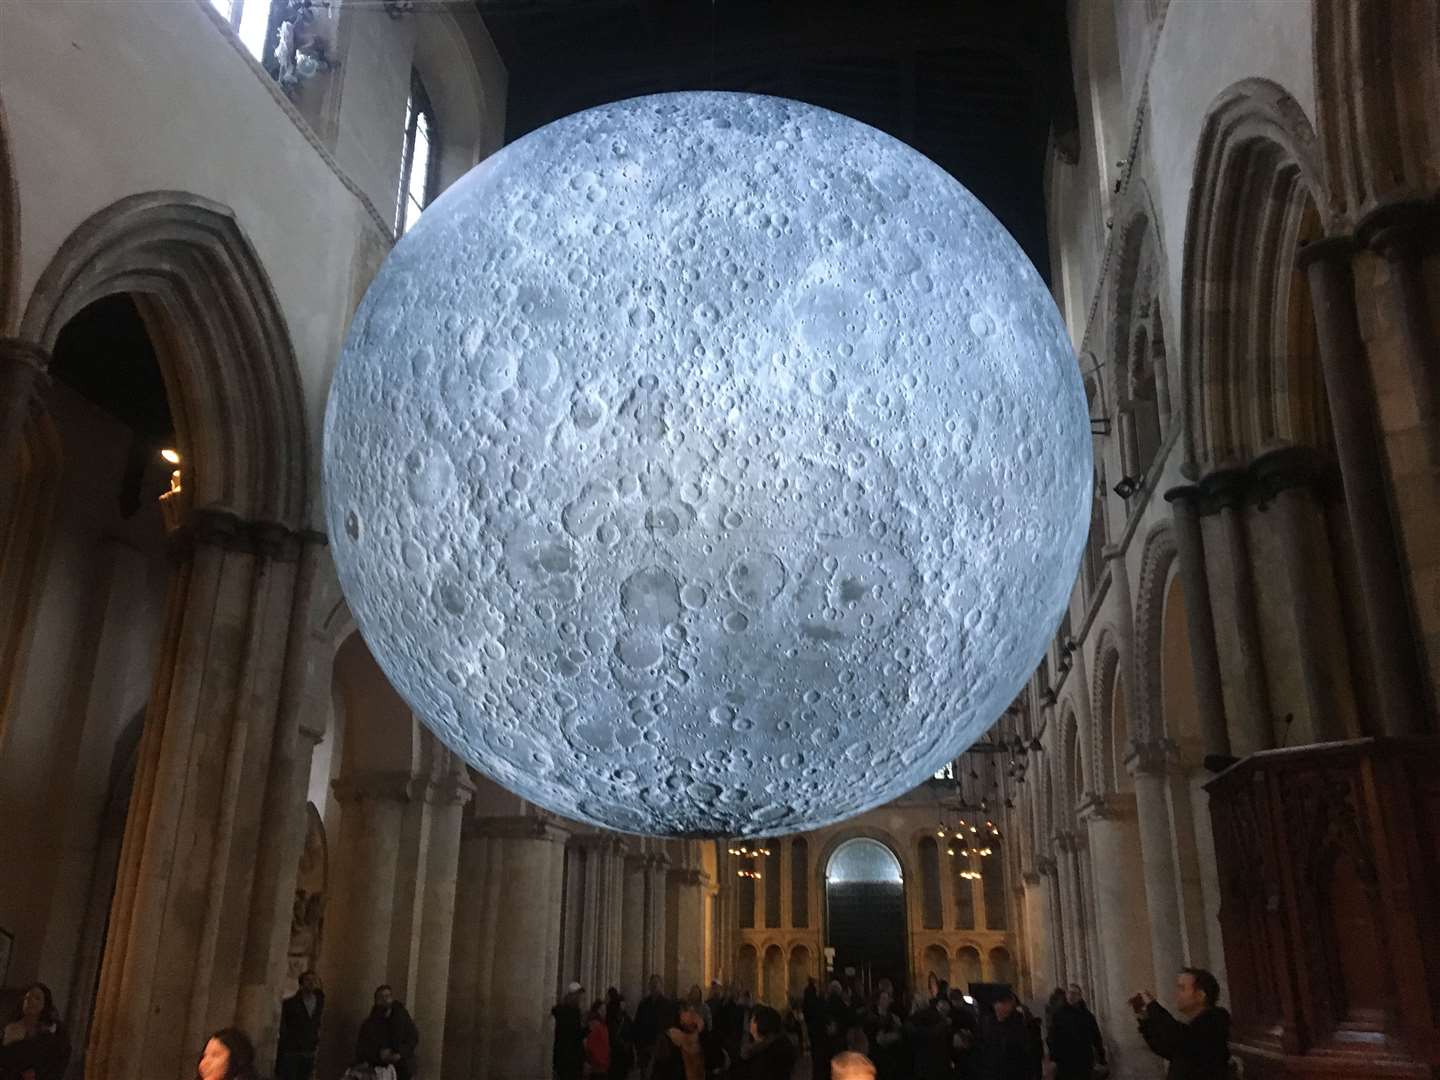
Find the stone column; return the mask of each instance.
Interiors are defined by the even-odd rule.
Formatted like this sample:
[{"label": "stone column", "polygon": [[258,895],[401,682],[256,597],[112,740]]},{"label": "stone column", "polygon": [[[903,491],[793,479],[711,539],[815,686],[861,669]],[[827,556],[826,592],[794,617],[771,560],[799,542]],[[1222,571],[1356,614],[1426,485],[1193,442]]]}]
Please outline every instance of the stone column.
[{"label": "stone column", "polygon": [[671,870],[671,879],[675,886],[677,939],[674,944],[677,961],[676,966],[677,996],[683,996],[691,986],[702,983],[704,975],[704,893],[706,882],[703,871],[691,868]]},{"label": "stone column", "polygon": [[430,804],[430,822],[423,895],[421,900],[419,941],[415,965],[416,977],[409,1006],[420,1033],[420,1065],[427,1076],[442,1076],[453,939],[458,891],[460,847],[464,809],[475,790],[457,763],[456,771],[429,785],[424,797]]},{"label": "stone column", "polygon": [[1223,470],[1202,479],[1202,512],[1210,517],[1214,547],[1206,537],[1207,574],[1218,589],[1224,590],[1225,610],[1234,631],[1226,636],[1233,646],[1224,686],[1234,688],[1229,712],[1231,745],[1240,757],[1274,747],[1274,734],[1265,673],[1263,641],[1258,624],[1251,557],[1245,531],[1244,506],[1249,480],[1242,470]]},{"label": "stone column", "polygon": [[1069,981],[1086,984],[1090,977],[1084,958],[1083,934],[1084,926],[1080,894],[1081,890],[1079,866],[1074,844],[1074,837],[1068,833],[1060,833],[1055,837],[1054,847],[1058,869],[1057,877],[1060,899],[1060,909],[1065,947],[1065,968]]},{"label": "stone column", "polygon": [[480,1020],[488,1003],[498,915],[504,902],[501,840],[486,835],[477,819],[467,813],[462,826],[458,878],[443,1051],[443,1080],[470,1080],[487,1075]]},{"label": "stone column", "polygon": [[1406,589],[1400,570],[1400,548],[1387,497],[1384,462],[1373,387],[1358,326],[1350,264],[1353,248],[1348,240],[1334,237],[1305,246],[1298,260],[1309,279],[1318,334],[1319,350],[1362,587],[1370,659],[1385,733],[1394,737],[1416,733],[1424,726],[1415,633],[1410,622]]},{"label": "stone column", "polygon": [[1265,453],[1249,466],[1260,498],[1259,508],[1276,532],[1283,552],[1283,565],[1277,568],[1285,579],[1293,615],[1297,661],[1311,736],[1316,742],[1346,738],[1347,720],[1355,714],[1345,649],[1332,647],[1341,630],[1339,604],[1334,579],[1320,580],[1317,569],[1332,566],[1325,537],[1323,510],[1316,504],[1313,488],[1324,480],[1324,467],[1316,451],[1303,447],[1288,447]]},{"label": "stone column", "polygon": [[[50,359],[49,353],[39,344],[12,337],[0,337],[0,472],[8,473],[15,468],[18,459],[20,443],[33,399],[44,387],[48,378],[46,373]],[[0,504],[0,520],[7,507]]]},{"label": "stone column", "polygon": [[644,994],[649,974],[645,966],[646,924],[646,856],[637,852],[624,858],[623,891],[623,912],[621,920],[621,936],[620,987],[632,1009]]},{"label": "stone column", "polygon": [[1175,974],[1186,965],[1181,929],[1181,908],[1175,863],[1175,849],[1166,789],[1172,758],[1171,748],[1164,739],[1132,745],[1125,764],[1134,782],[1134,793],[1153,969],[1146,986],[1168,987]]},{"label": "stone column", "polygon": [[[205,1033],[234,1020],[260,993],[246,982],[270,978],[278,944],[270,928],[253,925],[257,912],[278,909],[284,876],[275,869],[262,828],[284,818],[289,779],[299,764],[277,757],[277,746],[301,737],[283,729],[299,720],[287,701],[287,660],[296,616],[298,563],[306,535],[277,525],[249,523],[211,507],[194,511],[176,537],[179,562],[172,576],[162,651],[147,713],[111,914],[87,1059],[87,1075],[110,1079],[188,1074]],[[268,993],[277,996],[283,984],[278,977]]]},{"label": "stone column", "polygon": [[1087,826],[1095,870],[1095,907],[1099,949],[1105,956],[1105,982],[1091,991],[1103,1001],[1105,1015],[1118,1018],[1106,1033],[1113,1042],[1112,1071],[1119,1077],[1150,1076],[1154,1069],[1154,1057],[1148,1052],[1133,1022],[1127,1022],[1128,1008],[1124,1003],[1131,994],[1151,984],[1154,974],[1149,935],[1137,932],[1150,915],[1147,909],[1146,882],[1139,852],[1141,844],[1134,796],[1116,794],[1092,797],[1080,813]]},{"label": "stone column", "polygon": [[1028,964],[1030,971],[1032,997],[1043,1001],[1056,984],[1052,981],[1056,975],[1052,953],[1054,942],[1048,926],[1046,886],[1042,874],[1037,870],[1022,873],[1022,913],[1025,939],[1028,949]]},{"label": "stone column", "polygon": [[332,786],[342,810],[338,839],[331,854],[335,877],[326,914],[325,938],[320,967],[327,993],[327,1007],[317,1071],[338,1076],[350,1062],[360,1024],[371,1009],[375,986],[393,981],[390,966],[396,907],[396,880],[403,847],[406,812],[416,793],[417,782],[406,770],[352,775],[336,780]]},{"label": "stone column", "polygon": [[1232,757],[1224,704],[1212,606],[1206,569],[1202,535],[1196,504],[1200,491],[1196,486],[1179,486],[1166,491],[1164,498],[1171,504],[1175,527],[1178,569],[1185,600],[1191,660],[1205,757],[1217,764]]},{"label": "stone column", "polygon": [[1053,978],[1052,988],[1067,985],[1070,980],[1066,957],[1067,942],[1065,941],[1058,864],[1054,858],[1041,858],[1036,862],[1043,881],[1045,901],[1045,928],[1048,936],[1051,965],[1049,973]]},{"label": "stone column", "polygon": [[[646,869],[646,936],[643,955],[646,981],[653,975],[660,975],[664,979],[666,971],[668,914],[667,910],[669,861],[663,854],[648,859]],[[667,987],[668,992],[675,993],[677,988]]]},{"label": "stone column", "polygon": [[1381,205],[1366,216],[1355,229],[1358,239],[1384,257],[1389,269],[1389,285],[1400,316],[1400,325],[1408,372],[1413,390],[1418,422],[1427,450],[1429,469],[1432,480],[1440,478],[1440,376],[1436,370],[1437,341],[1432,323],[1422,260],[1434,229],[1434,212],[1427,201],[1406,201]]},{"label": "stone column", "polygon": [[529,818],[490,819],[477,824],[498,844],[501,886],[488,988],[481,988],[478,1024],[485,1054],[475,1075],[503,1080],[549,1080],[553,1034],[549,1011],[554,1003],[555,973],[558,963],[565,832],[545,819]]}]

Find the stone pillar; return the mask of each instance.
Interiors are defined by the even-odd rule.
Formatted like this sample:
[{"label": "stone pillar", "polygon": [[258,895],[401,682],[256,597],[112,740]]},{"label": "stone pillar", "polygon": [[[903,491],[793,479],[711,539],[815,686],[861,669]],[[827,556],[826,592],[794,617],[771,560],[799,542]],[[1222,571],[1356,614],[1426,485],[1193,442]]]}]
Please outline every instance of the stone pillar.
[{"label": "stone pillar", "polygon": [[453,939],[459,883],[459,859],[464,809],[475,790],[457,763],[457,770],[429,786],[425,796],[430,805],[430,822],[423,895],[420,907],[420,932],[415,968],[416,974],[409,1007],[420,1033],[421,1066],[427,1076],[442,1076]]},{"label": "stone pillar", "polygon": [[1245,531],[1244,506],[1249,477],[1241,470],[1223,470],[1202,479],[1203,512],[1210,517],[1205,546],[1208,579],[1223,593],[1222,617],[1226,617],[1234,632],[1225,636],[1232,647],[1223,686],[1234,691],[1229,705],[1230,739],[1236,755],[1243,756],[1274,747],[1274,733],[1265,674],[1263,642],[1257,616],[1252,561]]},{"label": "stone pillar", "polygon": [[1048,925],[1047,891],[1043,876],[1038,870],[1022,873],[1022,897],[1021,902],[1025,941],[1027,945],[1032,997],[1043,1001],[1057,984],[1053,981],[1056,976],[1053,954],[1054,940]]},{"label": "stone pillar", "polygon": [[1355,228],[1359,241],[1377,252],[1388,263],[1391,292],[1398,310],[1406,363],[1413,391],[1418,422],[1426,448],[1431,479],[1440,479],[1440,374],[1436,370],[1437,341],[1432,323],[1422,260],[1434,229],[1434,212],[1427,200],[1385,203],[1369,213]]},{"label": "stone pillar", "polygon": [[327,1006],[317,1071],[322,1075],[339,1075],[351,1061],[359,1026],[372,1007],[375,986],[393,981],[390,967],[396,908],[397,874],[404,844],[405,818],[418,784],[407,770],[353,775],[336,780],[332,788],[342,808],[339,835],[331,856],[335,874],[326,916],[325,937],[320,968],[327,992]]},{"label": "stone pillar", "polygon": [[1350,261],[1353,248],[1348,240],[1333,238],[1310,243],[1302,251],[1298,262],[1308,275],[1318,334],[1318,344],[1362,588],[1371,670],[1374,676],[1384,733],[1395,737],[1416,733],[1424,726],[1416,637],[1410,622],[1406,589],[1400,570],[1400,548],[1387,497],[1384,463],[1373,387],[1358,326]]},{"label": "stone pillar", "polygon": [[650,972],[646,970],[646,901],[647,887],[646,872],[647,856],[637,853],[625,856],[623,880],[623,912],[621,920],[621,935],[620,986],[632,1010],[644,993]]},{"label": "stone pillar", "polygon": [[1052,989],[1058,986],[1066,986],[1070,980],[1066,956],[1067,944],[1065,938],[1058,864],[1055,858],[1041,858],[1036,862],[1043,881],[1045,898],[1045,927],[1050,944],[1051,967],[1049,973],[1053,978]]},{"label": "stone pillar", "polygon": [[448,987],[443,1054],[443,1080],[474,1080],[488,1074],[480,1021],[488,1002],[496,938],[497,919],[505,899],[501,841],[482,832],[483,825],[467,813],[462,826],[455,917]]},{"label": "stone pillar", "polygon": [[[147,714],[113,902],[86,1065],[88,1075],[109,1080],[189,1074],[207,1031],[231,1022],[268,991],[253,984],[275,977],[267,994],[279,997],[283,951],[272,925],[256,925],[257,915],[290,910],[295,860],[283,872],[263,830],[267,823],[288,831],[289,814],[303,813],[303,802],[291,803],[291,783],[306,753],[295,706],[294,631],[297,624],[298,564],[308,536],[277,525],[247,523],[226,512],[205,508],[193,512],[176,538],[180,560],[172,576],[162,650]],[[282,835],[277,848],[295,854],[294,838]]]},{"label": "stone pillar", "polygon": [[[645,918],[646,934],[643,957],[647,984],[651,975],[660,975],[663,981],[666,971],[668,914],[667,909],[669,860],[661,855],[650,858],[646,865],[646,911]],[[676,993],[676,987],[667,987],[667,992]]]},{"label": "stone pillar", "polygon": [[1060,897],[1060,909],[1065,947],[1065,967],[1067,978],[1084,986],[1089,982],[1088,968],[1084,961],[1084,928],[1079,865],[1073,836],[1067,832],[1055,836],[1054,847],[1058,869],[1057,878]]},{"label": "stone pillar", "polygon": [[1198,487],[1182,486],[1168,490],[1163,497],[1171,504],[1175,528],[1178,569],[1185,600],[1191,660],[1205,757],[1219,762],[1232,757],[1223,695],[1214,620],[1204,554],[1202,533],[1195,502],[1201,491]]},{"label": "stone pillar", "polygon": [[1096,986],[1092,992],[1103,1002],[1105,1015],[1116,1018],[1106,1033],[1113,1042],[1112,1072],[1119,1077],[1150,1076],[1156,1062],[1145,1046],[1134,1023],[1127,1022],[1128,1008],[1124,1003],[1131,994],[1150,985],[1154,974],[1149,935],[1136,932],[1148,918],[1145,874],[1140,859],[1141,842],[1134,796],[1116,794],[1091,797],[1080,813],[1088,828],[1095,869],[1095,904],[1098,945],[1106,960],[1104,986]]},{"label": "stone pillar", "polygon": [[674,944],[676,959],[676,994],[682,998],[692,985],[702,984],[704,976],[704,896],[706,881],[702,870],[691,868],[671,870],[676,906],[676,940]]},{"label": "stone pillar", "polygon": [[1166,789],[1172,754],[1165,740],[1132,745],[1125,764],[1134,781],[1134,794],[1153,969],[1146,986],[1168,988],[1174,975],[1187,964],[1182,941],[1181,908],[1175,863],[1175,849]]},{"label": "stone pillar", "polygon": [[[46,384],[48,377],[46,373],[50,358],[48,352],[38,344],[13,337],[0,337],[0,473],[10,473],[18,460],[20,443],[34,397]],[[5,506],[0,505],[0,520],[4,517]]]},{"label": "stone pillar", "polygon": [[596,937],[595,968],[591,984],[587,985],[588,997],[602,998],[609,987],[621,984],[625,843],[612,835],[597,839],[590,850],[593,873],[591,880],[597,899],[594,933]]},{"label": "stone pillar", "polygon": [[1346,737],[1349,718],[1355,715],[1347,659],[1343,647],[1335,649],[1334,641],[1342,639],[1339,604],[1333,575],[1326,581],[1316,571],[1333,566],[1325,536],[1323,511],[1315,502],[1314,487],[1324,480],[1324,467],[1316,451],[1303,447],[1288,447],[1268,452],[1251,463],[1250,470],[1260,497],[1259,508],[1276,532],[1283,554],[1283,565],[1276,568],[1285,580],[1293,618],[1297,664],[1312,740],[1331,741]]},{"label": "stone pillar", "polygon": [[491,865],[499,870],[500,886],[488,985],[479,988],[477,1024],[484,1053],[473,1076],[509,1080],[550,1080],[553,1033],[549,1012],[555,1000],[555,973],[559,960],[559,939],[566,832],[544,818],[486,819],[477,823],[498,849]]}]

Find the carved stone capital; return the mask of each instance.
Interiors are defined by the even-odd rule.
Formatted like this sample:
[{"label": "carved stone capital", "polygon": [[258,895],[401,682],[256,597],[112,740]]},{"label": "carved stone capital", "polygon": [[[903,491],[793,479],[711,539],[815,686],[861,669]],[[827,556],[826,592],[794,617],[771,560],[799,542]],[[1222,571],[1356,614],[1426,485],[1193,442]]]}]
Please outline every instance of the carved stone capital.
[{"label": "carved stone capital", "polygon": [[1203,493],[1200,487],[1196,484],[1180,484],[1167,489],[1162,496],[1167,503],[1175,504],[1179,503],[1190,508],[1195,509]]},{"label": "carved stone capital", "polygon": [[1136,802],[1134,794],[1111,793],[1092,795],[1081,805],[1078,812],[1080,820],[1087,823],[1101,821],[1133,819],[1136,815]]},{"label": "carved stone capital", "polygon": [[331,787],[338,801],[345,804],[367,801],[407,803],[422,795],[427,784],[425,780],[402,770],[390,771],[375,771],[340,777],[332,782]]},{"label": "carved stone capital", "polygon": [[1035,869],[1026,870],[1022,871],[1022,882],[1027,886],[1032,887],[1036,887],[1041,883],[1043,870],[1040,865],[1041,861],[1038,859],[1035,865]]},{"label": "carved stone capital", "polygon": [[475,787],[468,777],[462,774],[450,774],[428,784],[424,794],[427,801],[437,805],[466,805],[475,795]]},{"label": "carved stone capital", "polygon": [[1047,877],[1055,877],[1058,873],[1058,862],[1052,857],[1042,857],[1037,859],[1035,863],[1036,869],[1040,875]]},{"label": "carved stone capital", "polygon": [[303,548],[310,544],[327,545],[328,537],[323,533],[307,529],[293,529],[281,523],[248,521],[223,506],[209,505],[188,510],[171,539],[173,551],[182,556],[187,555],[200,545],[216,546],[224,550],[250,554],[272,561],[297,562]]},{"label": "carved stone capital", "polygon": [[49,352],[42,346],[37,343],[24,339],[12,337],[0,337],[0,363],[14,363],[33,369],[36,374],[42,376],[46,375],[51,357]]},{"label": "carved stone capital", "polygon": [[1433,247],[1437,212],[1430,202],[1421,199],[1401,198],[1380,203],[1358,222],[1355,229],[1355,239],[1358,244],[1376,252],[1388,261],[1397,261],[1418,256]]},{"label": "carved stone capital", "polygon": [[1321,453],[1311,447],[1291,446],[1268,451],[1251,462],[1248,469],[1261,510],[1282,491],[1298,488],[1318,488],[1331,478],[1334,468]]},{"label": "carved stone capital", "polygon": [[708,877],[703,870],[695,868],[672,868],[669,872],[670,878],[683,886],[702,886],[707,883]]},{"label": "carved stone capital", "polygon": [[1178,770],[1179,766],[1178,748],[1173,740],[1163,737],[1141,742],[1132,740],[1122,761],[1129,775],[1161,775]]},{"label": "carved stone capital", "polygon": [[524,839],[563,844],[570,838],[570,832],[547,817],[518,815],[516,816],[476,817],[466,821],[466,832],[471,835],[507,839]]},{"label": "carved stone capital", "polygon": [[1234,509],[1243,505],[1250,487],[1250,477],[1247,470],[1238,468],[1228,468],[1215,471],[1202,478],[1199,484],[1201,495],[1197,504],[1197,510],[1202,516],[1214,514],[1226,509]]},{"label": "carved stone capital", "polygon": [[1357,250],[1357,246],[1354,240],[1347,236],[1331,236],[1312,241],[1301,247],[1296,257],[1296,267],[1303,272],[1316,263],[1327,262],[1337,262],[1348,265]]}]

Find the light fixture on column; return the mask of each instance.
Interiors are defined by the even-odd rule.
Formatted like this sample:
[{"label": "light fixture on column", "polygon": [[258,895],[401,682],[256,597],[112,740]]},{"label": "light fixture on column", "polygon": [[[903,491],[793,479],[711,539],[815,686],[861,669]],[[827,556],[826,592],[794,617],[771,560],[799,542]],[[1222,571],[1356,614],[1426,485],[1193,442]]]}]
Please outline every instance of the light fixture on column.
[{"label": "light fixture on column", "polygon": [[1128,500],[1144,487],[1144,477],[1133,477],[1127,475],[1115,484],[1112,490],[1124,500]]},{"label": "light fixture on column", "polygon": [[185,520],[185,493],[183,485],[181,468],[182,458],[178,450],[171,448],[160,449],[159,456],[163,462],[173,467],[169,479],[169,488],[159,496],[162,518],[167,533],[174,533]]}]

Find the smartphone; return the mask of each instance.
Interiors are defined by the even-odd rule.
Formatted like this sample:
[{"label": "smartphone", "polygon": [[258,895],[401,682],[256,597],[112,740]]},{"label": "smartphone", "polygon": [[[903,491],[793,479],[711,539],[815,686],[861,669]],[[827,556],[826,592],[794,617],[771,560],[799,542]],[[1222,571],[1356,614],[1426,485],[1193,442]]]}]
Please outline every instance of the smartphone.
[{"label": "smartphone", "polygon": [[1146,1005],[1143,994],[1137,993],[1127,1000],[1134,1013],[1139,1014],[1145,1011]]}]

